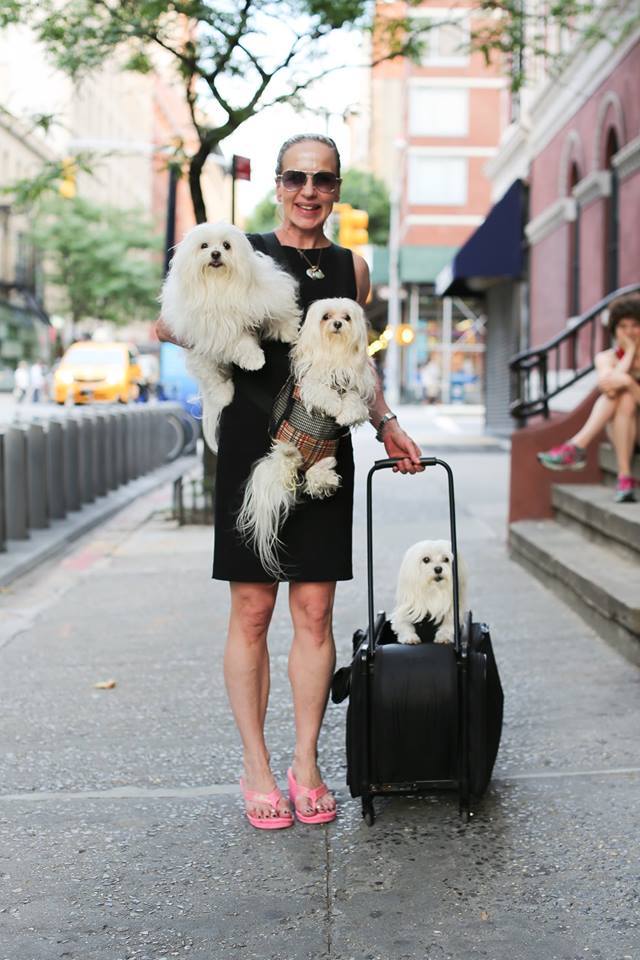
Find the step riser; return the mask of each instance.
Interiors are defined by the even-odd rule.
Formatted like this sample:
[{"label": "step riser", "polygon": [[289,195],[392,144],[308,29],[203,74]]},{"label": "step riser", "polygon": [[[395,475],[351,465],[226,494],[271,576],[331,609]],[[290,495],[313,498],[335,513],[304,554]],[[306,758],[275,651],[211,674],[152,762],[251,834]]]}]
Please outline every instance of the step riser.
[{"label": "step riser", "polygon": [[[599,465],[603,473],[604,482],[608,485],[615,485],[615,481],[617,476],[617,466],[615,454],[612,446],[608,443],[603,443],[599,445],[598,458]],[[632,460],[632,475],[637,482],[640,482],[640,454],[635,454]]]},{"label": "step riser", "polygon": [[555,518],[557,522],[581,535],[591,542],[609,548],[619,557],[628,561],[640,564],[640,552],[623,544],[597,529],[587,525],[581,520],[570,514],[563,511],[556,511]]},{"label": "step riser", "polygon": [[640,513],[640,505],[628,504],[624,509],[629,511],[629,522],[625,517],[604,508],[577,498],[560,487],[555,487],[552,492],[552,503],[557,520],[585,535],[589,539],[616,550],[619,555],[640,563],[640,527],[635,519]]},{"label": "step riser", "polygon": [[558,568],[558,575],[550,571],[550,559],[535,547],[527,542],[512,530],[509,539],[510,556],[571,608],[576,613],[599,635],[628,660],[640,667],[640,633],[631,630],[602,612],[600,608],[593,605],[582,591],[576,589],[575,583],[565,580]]}]

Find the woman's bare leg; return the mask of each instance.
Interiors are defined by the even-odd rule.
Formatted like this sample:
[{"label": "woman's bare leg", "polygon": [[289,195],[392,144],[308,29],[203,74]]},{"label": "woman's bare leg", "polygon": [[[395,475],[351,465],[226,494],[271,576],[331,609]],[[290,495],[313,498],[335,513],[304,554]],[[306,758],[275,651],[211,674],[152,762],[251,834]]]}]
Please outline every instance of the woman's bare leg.
[{"label": "woman's bare leg", "polygon": [[567,442],[585,449],[612,418],[615,413],[619,396],[612,398],[602,394],[596,399],[589,416],[582,428]]},{"label": "woman's bare leg", "polygon": [[[278,584],[230,583],[231,607],[227,641],[224,658],[224,673],[227,691],[234,716],[243,744],[244,778],[246,788],[261,793],[269,793],[273,790],[275,782],[269,766],[269,756],[264,737],[264,726],[270,687],[269,657],[267,645],[267,633],[276,600]],[[247,805],[248,812],[259,817],[274,814],[269,805],[255,802]],[[285,800],[278,808],[281,813],[289,807]]]},{"label": "woman's bare leg", "polygon": [[618,472],[619,475],[627,476],[631,475],[631,460],[635,446],[637,425],[637,405],[633,396],[627,391],[623,391],[618,396],[615,413],[611,425],[611,437],[616,455]]},{"label": "woman's bare leg", "polygon": [[[332,626],[332,616],[336,583],[294,583],[290,585],[289,600],[294,630],[294,635],[289,658],[289,674],[293,695],[296,732],[296,744],[292,768],[297,782],[312,789],[321,786],[322,780],[317,763],[317,743],[325,711],[336,658]],[[330,793],[318,800],[317,810],[327,811],[335,808],[335,800]],[[302,799],[297,803],[301,812],[310,814],[314,812],[311,802]]]}]

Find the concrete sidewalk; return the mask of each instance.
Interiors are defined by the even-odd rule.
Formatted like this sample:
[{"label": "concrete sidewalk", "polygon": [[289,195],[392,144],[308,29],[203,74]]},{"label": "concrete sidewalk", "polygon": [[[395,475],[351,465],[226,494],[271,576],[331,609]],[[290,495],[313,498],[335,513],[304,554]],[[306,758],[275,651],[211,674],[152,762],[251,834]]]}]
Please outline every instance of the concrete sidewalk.
[{"label": "concrete sidewalk", "polygon": [[[209,960],[446,960],[578,960],[637,960],[640,954],[637,824],[640,759],[638,744],[638,673],[505,554],[507,458],[501,451],[451,453],[457,484],[459,537],[470,572],[470,598],[477,617],[490,623],[505,692],[505,727],[494,782],[469,825],[458,819],[456,798],[376,800],[377,822],[369,829],[345,787],[344,733],[346,705],[329,705],[321,745],[321,764],[339,799],[339,819],[327,827],[303,827],[272,834],[257,833],[244,821],[237,784],[241,763],[239,742],[227,706],[221,670],[228,586],[210,580],[212,533],[206,528],[177,528],[164,517],[168,488],[139,499],[64,555],[0,593],[0,694],[2,705],[0,795],[0,960],[152,960],[188,956]],[[379,474],[375,502],[376,606],[390,609],[399,559],[407,545],[420,537],[447,535],[443,477],[434,470],[414,479]],[[358,436],[358,498],[354,531],[356,578],[338,588],[335,622],[339,665],[349,662],[352,631],[366,620],[363,491],[366,467],[383,449],[364,433]],[[272,688],[267,730],[274,768],[282,785],[294,742],[286,668],[290,632],[284,588],[271,629]],[[94,683],[113,679],[112,690],[95,690]]]}]

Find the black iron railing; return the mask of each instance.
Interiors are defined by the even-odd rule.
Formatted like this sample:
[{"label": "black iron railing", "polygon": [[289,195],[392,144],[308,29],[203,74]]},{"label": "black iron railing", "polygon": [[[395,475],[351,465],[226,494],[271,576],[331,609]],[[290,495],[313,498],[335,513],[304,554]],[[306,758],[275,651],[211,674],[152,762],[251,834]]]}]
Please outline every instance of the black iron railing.
[{"label": "black iron railing", "polygon": [[640,282],[619,289],[607,295],[588,311],[577,317],[570,327],[543,345],[516,354],[510,361],[511,383],[511,396],[510,413],[523,427],[529,418],[536,415],[549,416],[549,401],[593,370],[596,353],[605,348],[606,331],[600,322],[600,315],[613,299],[640,291]]}]

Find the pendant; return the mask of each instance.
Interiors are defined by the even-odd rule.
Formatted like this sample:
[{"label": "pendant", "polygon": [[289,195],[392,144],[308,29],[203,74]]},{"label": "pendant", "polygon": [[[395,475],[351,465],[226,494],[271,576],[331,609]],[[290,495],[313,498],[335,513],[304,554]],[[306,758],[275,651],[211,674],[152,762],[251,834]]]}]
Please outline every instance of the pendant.
[{"label": "pendant", "polygon": [[311,279],[316,280],[320,280],[325,278],[325,276],[321,269],[317,266],[310,266],[306,271],[306,275]]}]

